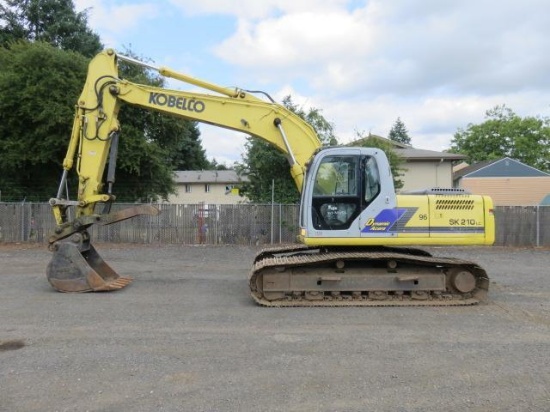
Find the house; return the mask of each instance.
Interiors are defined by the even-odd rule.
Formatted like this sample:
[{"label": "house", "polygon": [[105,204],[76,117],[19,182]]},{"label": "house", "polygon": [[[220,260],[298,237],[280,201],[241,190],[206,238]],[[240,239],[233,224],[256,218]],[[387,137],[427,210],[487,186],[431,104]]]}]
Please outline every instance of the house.
[{"label": "house", "polygon": [[246,198],[239,195],[239,184],[247,180],[247,178],[238,176],[237,172],[233,170],[214,170],[198,171],[175,171],[175,178],[177,194],[169,196],[169,203],[186,204],[197,204],[201,203],[212,204],[234,204],[246,202]]},{"label": "house", "polygon": [[465,155],[422,149],[417,149],[407,145],[387,139],[383,137],[371,134],[368,137],[349,143],[349,146],[364,146],[364,140],[371,138],[375,138],[391,146],[396,154],[401,158],[403,163],[399,166],[403,169],[400,179],[404,184],[400,191],[405,192],[433,188],[449,188],[453,187],[453,165],[467,157]]},{"label": "house", "polygon": [[421,149],[417,149],[410,147],[405,148],[396,148],[395,151],[403,160],[403,164],[399,167],[405,169],[401,178],[404,183],[404,185],[401,191],[407,191],[431,188],[453,188],[453,164],[458,161],[465,159],[465,155]]},{"label": "house", "polygon": [[454,173],[454,187],[462,188],[474,194],[490,195],[495,205],[500,206],[520,206],[539,205],[550,192],[550,174],[544,172],[513,159],[506,157],[497,160],[483,161],[461,169]]}]

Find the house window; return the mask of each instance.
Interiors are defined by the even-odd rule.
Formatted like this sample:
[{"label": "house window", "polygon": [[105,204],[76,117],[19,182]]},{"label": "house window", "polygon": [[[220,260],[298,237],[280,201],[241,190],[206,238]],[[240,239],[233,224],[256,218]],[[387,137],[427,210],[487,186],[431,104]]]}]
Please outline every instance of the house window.
[{"label": "house window", "polygon": [[187,193],[191,193],[191,186],[190,184],[186,184],[185,187],[185,192]]},{"label": "house window", "polygon": [[204,185],[205,193],[209,193],[210,191],[210,184],[206,184]]}]

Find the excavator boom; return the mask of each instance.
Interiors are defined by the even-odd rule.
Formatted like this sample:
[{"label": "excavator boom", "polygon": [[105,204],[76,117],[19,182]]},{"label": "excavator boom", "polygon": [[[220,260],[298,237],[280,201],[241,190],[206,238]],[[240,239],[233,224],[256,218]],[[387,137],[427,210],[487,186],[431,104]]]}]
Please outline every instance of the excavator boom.
[{"label": "excavator boom", "polygon": [[[49,239],[50,249],[55,252],[47,270],[47,278],[56,290],[67,292],[102,291],[121,288],[130,283],[131,279],[118,276],[103,260],[90,243],[90,237],[87,230],[92,224],[109,224],[143,214],[156,215],[159,210],[146,205],[109,215],[110,204],[115,200],[112,190],[116,165],[120,127],[117,117],[121,102],[245,133],[259,138],[278,148],[289,160],[291,174],[299,190],[302,189],[305,166],[310,157],[321,145],[312,127],[286,108],[271,101],[265,101],[244,90],[221,87],[163,67],[158,68],[118,54],[111,50],[106,50],[93,58],[89,65],[87,79],[77,104],[71,137],[63,165],[63,173],[56,198],[50,200],[57,226]],[[173,90],[138,84],[119,78],[117,62],[118,58],[156,70],[161,74],[213,92],[218,94],[195,93]],[[68,173],[75,166],[79,179],[78,198],[70,201],[63,193]],[[76,218],[69,221],[67,210],[71,207],[75,209]],[[105,205],[102,213],[96,213],[96,206],[100,203]],[[106,182],[102,182],[107,162],[109,166]]]}]

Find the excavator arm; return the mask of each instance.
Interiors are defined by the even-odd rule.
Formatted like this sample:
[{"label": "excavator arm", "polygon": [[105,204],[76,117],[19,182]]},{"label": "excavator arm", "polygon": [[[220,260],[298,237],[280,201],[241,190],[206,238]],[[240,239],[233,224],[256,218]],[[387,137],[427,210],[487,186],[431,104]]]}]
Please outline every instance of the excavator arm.
[{"label": "excavator arm", "polygon": [[[71,137],[63,164],[63,173],[56,197],[50,200],[57,226],[49,241],[54,256],[48,268],[48,278],[55,288],[62,291],[110,290],[126,284],[99,256],[90,242],[87,230],[93,224],[107,225],[142,214],[157,214],[157,209],[149,205],[143,205],[110,214],[110,206],[115,199],[113,194],[120,127],[117,116],[122,103],[144,108],[245,133],[264,140],[285,154],[289,162],[290,172],[300,192],[302,189],[306,165],[321,145],[319,139],[311,126],[285,107],[276,103],[266,94],[268,100],[258,98],[250,92],[236,88],[226,88],[162,67],[158,68],[125,56],[118,55],[111,48],[95,56],[89,64],[87,79],[77,103]],[[217,93],[213,94],[173,90],[135,83],[120,78],[118,72],[118,59],[157,70],[161,75],[179,80],[189,85]],[[65,193],[68,174],[74,167],[78,176],[78,192],[76,200],[70,200]],[[71,220],[67,212],[70,207],[75,208],[75,219]],[[102,213],[96,213],[97,203],[105,204]],[[109,165],[104,183],[105,168]]]},{"label": "excavator arm", "polygon": [[[76,168],[79,178],[77,216],[92,215],[95,203],[108,201],[112,198],[111,187],[107,188],[107,194],[102,194],[102,179],[107,161],[114,163],[116,148],[120,127],[117,116],[121,102],[148,109],[245,133],[268,142],[286,155],[289,161],[290,172],[300,192],[302,188],[305,165],[321,145],[312,127],[295,114],[275,102],[262,100],[244,90],[225,88],[164,68],[157,68],[117,54],[111,50],[106,50],[98,55],[91,61],[84,89],[78,101],[70,143],[63,165],[64,173],[57,198],[52,200],[57,223],[64,223],[61,212],[55,208],[64,204],[61,198],[66,174],[73,166],[75,156],[77,160]],[[216,95],[172,90],[134,83],[118,78],[117,59],[123,59],[155,69],[163,75],[222,94]]]}]

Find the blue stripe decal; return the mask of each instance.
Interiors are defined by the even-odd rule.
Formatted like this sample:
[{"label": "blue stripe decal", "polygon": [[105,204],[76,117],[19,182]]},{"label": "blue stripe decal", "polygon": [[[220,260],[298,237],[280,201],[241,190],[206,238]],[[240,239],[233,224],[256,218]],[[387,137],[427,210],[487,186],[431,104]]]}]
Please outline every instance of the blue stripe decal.
[{"label": "blue stripe decal", "polygon": [[380,212],[375,218],[369,218],[361,232],[364,233],[378,233],[389,232],[396,222],[404,215],[407,210],[406,208],[395,208],[393,209],[385,209]]}]

